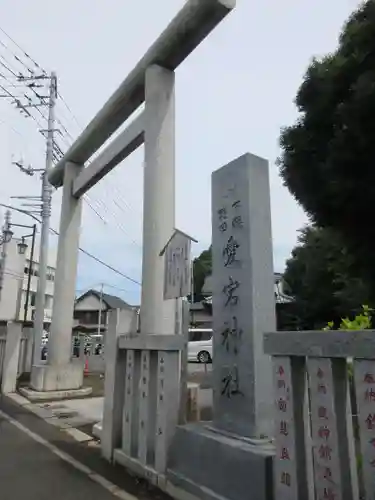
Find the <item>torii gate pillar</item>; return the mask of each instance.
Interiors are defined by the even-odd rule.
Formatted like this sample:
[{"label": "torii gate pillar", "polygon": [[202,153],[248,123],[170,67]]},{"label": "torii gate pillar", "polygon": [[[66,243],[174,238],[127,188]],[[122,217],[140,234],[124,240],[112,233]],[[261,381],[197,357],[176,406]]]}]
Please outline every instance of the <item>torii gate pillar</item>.
[{"label": "torii gate pillar", "polygon": [[159,253],[174,230],[175,226],[175,94],[174,90],[175,80],[174,72],[165,69],[154,64],[146,70],[145,81],[145,118],[144,151],[145,158],[144,167],[144,188],[142,286],[141,313],[141,334],[174,334],[175,304],[173,300],[165,301],[163,296],[164,284],[164,260]]},{"label": "torii gate pillar", "polygon": [[[145,147],[142,292],[141,315],[141,334],[174,334],[175,304],[173,300],[167,301],[163,298],[164,262],[160,252],[175,229],[175,116],[174,71],[224,18],[231,12],[235,5],[235,0],[188,0],[180,11],[81,134],[48,176],[50,183],[57,188],[63,186],[63,195],[52,323],[47,364],[32,367],[32,388],[37,391],[60,391],[79,390],[82,386],[82,368],[71,359],[71,340],[73,321],[74,298],[81,216],[81,197],[102,178],[143,143]],[[99,154],[88,166],[83,166],[144,101],[145,110]]]}]

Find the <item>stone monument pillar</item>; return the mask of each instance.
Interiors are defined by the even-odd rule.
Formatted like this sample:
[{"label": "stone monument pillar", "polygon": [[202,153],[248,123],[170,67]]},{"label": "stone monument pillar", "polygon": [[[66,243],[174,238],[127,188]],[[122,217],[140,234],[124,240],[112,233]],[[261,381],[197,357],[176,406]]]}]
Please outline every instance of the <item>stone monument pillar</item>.
[{"label": "stone monument pillar", "polygon": [[263,332],[275,331],[275,307],[268,161],[250,154],[245,154],[212,174],[212,244],[213,266],[213,307],[214,327],[213,363],[214,421],[209,423],[190,424],[178,427],[170,452],[168,476],[172,482],[198,498],[238,500],[249,498],[260,500],[273,500],[273,475],[272,464],[274,448],[270,440],[273,434],[273,384],[271,358],[263,354]]},{"label": "stone monument pillar", "polygon": [[212,232],[213,288],[214,364],[213,369],[214,391],[214,423],[218,428],[250,438],[271,437],[273,432],[273,400],[269,397],[273,390],[271,358],[263,353],[263,333],[276,330],[270,202],[268,164],[266,160],[250,154],[245,154],[212,174]]}]

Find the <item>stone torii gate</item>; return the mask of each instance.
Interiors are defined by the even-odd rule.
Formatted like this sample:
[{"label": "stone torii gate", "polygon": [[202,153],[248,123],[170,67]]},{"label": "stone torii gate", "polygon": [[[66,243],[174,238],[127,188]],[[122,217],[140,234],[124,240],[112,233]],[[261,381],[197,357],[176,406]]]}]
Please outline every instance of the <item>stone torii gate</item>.
[{"label": "stone torii gate", "polygon": [[[51,185],[63,188],[53,310],[48,361],[47,365],[35,365],[32,370],[31,387],[36,391],[76,390],[82,387],[82,367],[71,362],[71,340],[82,204],[82,196],[118,164],[144,143],[145,150],[144,173],[144,202],[141,315],[141,334],[174,334],[174,301],[163,301],[164,260],[159,254],[175,229],[175,70],[235,6],[235,0],[188,0],[186,4],[89,124],[49,175]],[[83,166],[91,157],[131,115],[145,101],[145,110],[93,160],[89,166]]]}]

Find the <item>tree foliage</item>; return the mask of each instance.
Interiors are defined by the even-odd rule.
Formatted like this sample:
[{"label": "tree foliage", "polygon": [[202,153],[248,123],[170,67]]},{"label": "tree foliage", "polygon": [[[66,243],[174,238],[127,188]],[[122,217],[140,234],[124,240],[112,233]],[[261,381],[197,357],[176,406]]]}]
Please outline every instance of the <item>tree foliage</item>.
[{"label": "tree foliage", "polygon": [[313,226],[306,226],[300,233],[297,246],[293,249],[291,258],[287,261],[284,277],[288,292],[294,297],[295,301],[293,307],[296,320],[296,327],[300,329],[312,329],[321,328],[331,321],[338,326],[343,317],[351,316],[361,310],[363,304],[368,304],[370,300],[370,291],[364,282],[356,276],[352,257],[343,244],[341,239],[334,231]]},{"label": "tree foliage", "polygon": [[296,123],[282,131],[280,142],[283,151],[279,160],[280,172],[285,184],[317,225],[336,230],[356,259],[356,266],[366,272],[371,281],[375,284],[375,267],[373,263],[373,242],[375,234],[374,214],[375,182],[375,0],[368,0],[352,15],[343,28],[336,51],[320,59],[313,59],[295,98],[299,116]]},{"label": "tree foliage", "polygon": [[198,301],[202,300],[202,290],[206,277],[212,273],[212,245],[207,250],[203,251],[193,262],[194,286],[194,300]]}]

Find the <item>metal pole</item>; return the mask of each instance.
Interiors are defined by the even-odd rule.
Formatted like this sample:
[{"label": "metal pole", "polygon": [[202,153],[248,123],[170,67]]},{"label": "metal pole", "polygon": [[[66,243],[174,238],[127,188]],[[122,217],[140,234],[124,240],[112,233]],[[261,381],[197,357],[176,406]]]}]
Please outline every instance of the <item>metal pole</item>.
[{"label": "metal pole", "polygon": [[103,295],[103,288],[104,284],[101,284],[100,299],[99,312],[98,323],[98,327],[97,334],[100,335],[101,329],[101,317],[102,313]]},{"label": "metal pole", "polygon": [[51,72],[50,85],[49,106],[46,147],[46,159],[45,170],[42,176],[42,218],[39,261],[39,277],[37,290],[35,314],[34,329],[33,363],[39,363],[41,356],[41,342],[44,325],[45,295],[47,279],[47,271],[51,206],[52,188],[48,180],[48,172],[52,169],[53,165],[54,128],[55,122],[55,106],[57,94],[56,74]]},{"label": "metal pole", "polygon": [[5,214],[5,219],[2,234],[1,248],[0,275],[0,301],[1,299],[1,295],[3,287],[4,275],[7,253],[7,247],[10,240],[12,236],[11,228],[11,211],[7,210]]},{"label": "metal pole", "polygon": [[191,297],[191,304],[193,304],[195,300],[194,299],[194,258],[191,262]]},{"label": "metal pole", "polygon": [[30,263],[28,277],[26,294],[24,308],[24,321],[23,319],[24,325],[27,321],[28,311],[30,292],[31,284],[31,273],[34,257],[35,244],[36,232],[37,227],[35,223],[33,226],[32,241],[29,260]]}]

